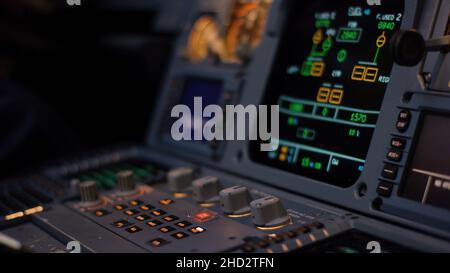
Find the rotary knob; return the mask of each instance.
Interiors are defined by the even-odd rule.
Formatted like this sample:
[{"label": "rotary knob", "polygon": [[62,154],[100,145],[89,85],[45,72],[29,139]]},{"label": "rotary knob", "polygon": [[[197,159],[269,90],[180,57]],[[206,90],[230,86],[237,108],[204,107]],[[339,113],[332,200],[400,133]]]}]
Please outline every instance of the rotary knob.
[{"label": "rotary knob", "polygon": [[99,195],[95,181],[86,181],[79,184],[79,189],[81,200],[81,206],[86,207],[94,206],[100,203]]},{"label": "rotary knob", "polygon": [[394,34],[391,40],[390,45],[390,50],[395,62],[399,65],[406,66],[414,66],[418,64],[423,58],[426,52],[426,44],[424,39],[421,34],[413,30],[400,30]]},{"label": "rotary knob", "polygon": [[120,195],[131,195],[135,193],[136,193],[136,188],[133,171],[129,170],[125,170],[117,173],[117,183],[119,192],[117,193]]},{"label": "rotary knob", "polygon": [[182,167],[180,168],[174,169],[168,172],[167,175],[168,184],[171,191],[176,193],[180,193],[184,192],[190,187],[192,182],[194,179],[195,174],[193,169],[189,167]]},{"label": "rotary knob", "polygon": [[269,228],[272,227],[282,226],[289,223],[290,219],[288,215],[279,198],[272,196],[269,196],[261,198],[255,200],[250,203],[252,214],[252,219],[254,224],[259,227],[265,227]]},{"label": "rotary knob", "polygon": [[195,180],[192,184],[193,197],[197,202],[204,203],[210,203],[215,202],[219,200],[219,196],[218,195],[221,187],[220,183],[219,178],[212,176],[207,176]]},{"label": "rotary knob", "polygon": [[250,212],[249,202],[250,204],[250,194],[247,188],[243,186],[235,186],[221,190],[219,194],[220,198],[220,204],[222,209],[225,214],[232,215],[243,215]]}]

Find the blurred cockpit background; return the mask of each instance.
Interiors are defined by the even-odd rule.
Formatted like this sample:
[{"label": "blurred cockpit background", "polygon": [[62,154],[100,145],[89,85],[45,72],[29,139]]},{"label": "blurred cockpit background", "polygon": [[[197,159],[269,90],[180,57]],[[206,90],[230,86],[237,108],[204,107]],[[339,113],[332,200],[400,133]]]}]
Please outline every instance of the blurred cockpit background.
[{"label": "blurred cockpit background", "polygon": [[143,142],[154,101],[163,78],[177,34],[182,28],[191,1],[161,0],[81,0],[81,6],[69,6],[66,0],[2,0],[0,6],[0,176],[8,176],[35,167],[40,164],[89,149],[96,149],[114,144]]}]

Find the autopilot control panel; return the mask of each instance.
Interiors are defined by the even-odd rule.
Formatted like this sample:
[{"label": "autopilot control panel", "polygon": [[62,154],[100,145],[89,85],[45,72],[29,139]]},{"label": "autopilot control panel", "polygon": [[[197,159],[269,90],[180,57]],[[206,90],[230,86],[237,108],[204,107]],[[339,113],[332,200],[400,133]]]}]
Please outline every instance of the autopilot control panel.
[{"label": "autopilot control panel", "polygon": [[[450,252],[450,0],[306,0],[192,0],[171,56],[169,65],[152,114],[145,143],[93,152],[52,164],[29,175],[0,182],[0,233],[17,240],[22,250],[37,252],[70,252],[69,242],[80,242],[81,252],[105,252],[200,253],[223,252],[242,253],[317,252],[360,253],[369,252],[368,242],[378,241],[382,252]],[[175,140],[171,135],[174,119],[171,113],[174,106],[182,104],[192,111],[198,110],[194,100],[199,97],[203,99],[202,112],[208,105],[277,105],[279,109],[279,135],[272,151],[260,151],[264,140]],[[189,117],[187,131],[190,136],[204,131],[204,124],[215,117],[202,116],[199,120]],[[248,118],[249,125],[256,124],[259,120]],[[159,23],[163,25],[168,16],[162,16]]]}]

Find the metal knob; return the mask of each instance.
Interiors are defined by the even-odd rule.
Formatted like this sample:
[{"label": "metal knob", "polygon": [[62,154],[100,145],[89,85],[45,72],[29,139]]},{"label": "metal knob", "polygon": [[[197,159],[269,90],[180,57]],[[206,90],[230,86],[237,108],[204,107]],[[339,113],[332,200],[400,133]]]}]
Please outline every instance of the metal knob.
[{"label": "metal knob", "polygon": [[279,198],[272,196],[269,196],[261,198],[255,200],[250,203],[252,214],[252,218],[253,222],[256,226],[263,227],[274,227],[284,225],[289,223],[290,219],[288,215]]},{"label": "metal knob", "polygon": [[207,176],[195,180],[192,184],[193,197],[197,202],[206,203],[210,203],[215,202],[219,200],[219,196],[218,195],[221,187],[220,183],[219,178],[212,176]]},{"label": "metal knob", "polygon": [[81,200],[81,205],[85,207],[93,206],[99,203],[100,201],[96,183],[95,181],[86,181],[79,184],[79,189]]},{"label": "metal knob", "polygon": [[128,195],[136,193],[136,187],[134,179],[134,175],[133,171],[129,170],[125,170],[117,173],[117,178],[118,194],[121,195]]},{"label": "metal knob", "polygon": [[220,198],[220,204],[222,209],[225,214],[234,215],[240,215],[249,213],[250,211],[249,202],[250,204],[250,196],[249,192],[247,188],[243,186],[235,186],[221,190],[219,194]]},{"label": "metal knob", "polygon": [[167,178],[169,187],[172,192],[184,192],[190,187],[192,182],[194,179],[194,174],[195,174],[193,169],[189,167],[182,167],[180,168],[174,169],[168,172],[167,174]]}]

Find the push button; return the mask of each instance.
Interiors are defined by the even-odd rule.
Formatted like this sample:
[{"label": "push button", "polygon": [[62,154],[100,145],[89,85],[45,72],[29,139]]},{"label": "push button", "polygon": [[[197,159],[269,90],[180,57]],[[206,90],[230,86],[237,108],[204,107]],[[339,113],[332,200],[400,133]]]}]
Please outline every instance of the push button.
[{"label": "push button", "polygon": [[152,214],[155,216],[160,216],[166,214],[166,212],[160,209],[155,210],[151,211],[151,215]]},{"label": "push button", "polygon": [[396,127],[398,131],[403,133],[404,132],[408,129],[411,118],[411,112],[407,110],[403,110],[401,111],[400,111],[396,125]]},{"label": "push button", "polygon": [[175,228],[168,226],[163,227],[159,228],[159,231],[163,233],[167,233],[175,230]]},{"label": "push button", "polygon": [[403,133],[408,129],[409,125],[409,121],[398,120],[396,124],[396,127],[399,132]]},{"label": "push button", "polygon": [[178,232],[171,235],[171,236],[179,240],[182,239],[183,239],[189,236],[189,235],[183,232]]},{"label": "push button", "polygon": [[173,215],[171,215],[163,217],[164,220],[168,222],[171,222],[179,219],[178,217]]},{"label": "push button", "polygon": [[133,224],[125,220],[119,220],[121,221],[117,221],[113,223],[114,226],[118,228],[122,228],[125,227],[132,225]]},{"label": "push button", "polygon": [[406,141],[405,139],[397,138],[392,138],[391,141],[391,147],[394,148],[401,150],[404,150],[406,146]]},{"label": "push button", "polygon": [[192,225],[190,222],[186,221],[182,221],[175,224],[175,225],[181,228],[184,228]]},{"label": "push button", "polygon": [[155,208],[154,207],[154,206],[148,204],[146,205],[141,205],[139,208],[143,211],[148,211]]},{"label": "push button", "polygon": [[100,217],[104,216],[108,214],[109,214],[109,212],[105,210],[101,209],[100,210],[96,210],[94,213],[95,216]]},{"label": "push button", "polygon": [[155,239],[154,239],[150,241],[150,245],[154,247],[160,247],[169,243],[170,242],[161,238],[157,238]]},{"label": "push button", "polygon": [[190,229],[189,228],[189,232],[194,233],[192,234],[197,234],[202,233],[206,231],[207,230],[201,227],[197,226],[198,227],[194,227]]},{"label": "push button", "polygon": [[396,162],[400,162],[402,159],[402,153],[401,151],[391,150],[387,153],[387,156],[388,160],[394,161]]},{"label": "push button", "polygon": [[126,231],[133,234],[134,233],[136,233],[142,231],[142,229],[136,226],[131,226],[133,227],[128,227],[130,228],[125,229]]},{"label": "push button", "polygon": [[377,193],[381,196],[386,197],[390,197],[392,192],[393,187],[393,183],[388,182],[384,181],[381,181],[377,188]]},{"label": "push button", "polygon": [[137,206],[142,204],[144,203],[140,200],[131,200],[133,201],[129,201],[129,204],[132,206]]},{"label": "push button", "polygon": [[170,199],[163,199],[158,202],[162,205],[169,205],[173,203],[174,203],[174,201]]},{"label": "push button", "polygon": [[141,214],[143,215],[136,216],[135,219],[139,221],[143,221],[151,219],[151,217],[145,214]]},{"label": "push button", "polygon": [[403,110],[401,111],[400,112],[398,118],[398,120],[402,120],[409,121],[411,118],[411,112],[407,110]]},{"label": "push button", "polygon": [[132,216],[137,214],[140,212],[134,209],[130,209],[125,211],[124,210],[124,214],[129,215],[127,216]]},{"label": "push button", "polygon": [[216,215],[215,214],[208,211],[201,211],[199,212],[198,212],[193,215],[193,219],[197,221],[198,222],[205,222],[214,219]]},{"label": "push button", "polygon": [[398,167],[394,165],[393,165],[388,164],[384,165],[381,176],[388,179],[392,179],[392,180],[396,179],[398,171]]},{"label": "push button", "polygon": [[116,210],[121,211],[128,208],[127,206],[122,204],[117,204],[119,205],[115,205],[114,208]]},{"label": "push button", "polygon": [[151,220],[153,221],[148,221],[146,224],[151,227],[155,227],[162,224],[162,222],[158,220]]}]

